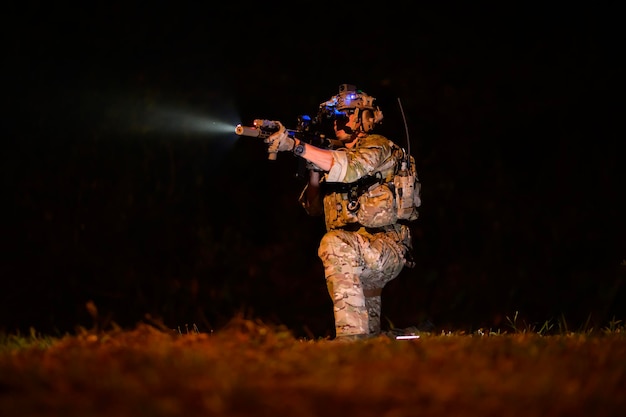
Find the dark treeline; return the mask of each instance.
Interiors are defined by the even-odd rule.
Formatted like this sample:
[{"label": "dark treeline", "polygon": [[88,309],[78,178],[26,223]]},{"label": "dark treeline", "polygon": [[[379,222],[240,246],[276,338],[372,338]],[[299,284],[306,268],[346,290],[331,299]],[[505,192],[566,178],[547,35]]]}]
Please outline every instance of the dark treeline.
[{"label": "dark treeline", "polygon": [[[216,328],[238,312],[291,326],[297,333],[323,335],[332,329],[331,311],[316,250],[323,231],[323,219],[307,217],[296,202],[302,186],[294,156],[282,153],[276,161],[268,161],[261,141],[229,134],[203,137],[187,134],[113,134],[105,128],[87,128],[79,134],[72,128],[49,136],[41,130],[13,145],[6,164],[5,189],[12,209],[6,225],[5,280],[2,302],[3,325],[9,330],[29,325],[47,331],[93,325],[84,304],[92,299],[100,310],[100,320],[129,325],[149,314],[172,327],[193,323],[205,329]],[[423,115],[412,121],[412,147],[420,165],[424,206],[414,227],[417,268],[406,271],[386,288],[384,311],[389,325],[406,327],[428,321],[440,326],[503,326],[504,317],[519,311],[535,322],[562,316],[573,322],[585,321],[589,315],[602,322],[623,313],[623,208],[617,187],[618,155],[611,142],[585,140],[588,133],[562,121],[559,128],[541,122],[542,115],[521,118],[519,127],[500,119],[512,116],[495,112],[468,131],[443,119],[446,111],[420,125]]]}]

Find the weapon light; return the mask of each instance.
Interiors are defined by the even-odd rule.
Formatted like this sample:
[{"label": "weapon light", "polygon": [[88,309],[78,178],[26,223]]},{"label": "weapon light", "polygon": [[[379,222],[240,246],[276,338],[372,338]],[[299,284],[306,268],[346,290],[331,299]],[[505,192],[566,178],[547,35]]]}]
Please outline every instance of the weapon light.
[{"label": "weapon light", "polygon": [[226,117],[220,118],[205,114],[199,114],[176,109],[157,109],[150,112],[147,122],[151,126],[157,131],[170,133],[191,134],[221,134],[232,133],[237,123],[229,123]]},{"label": "weapon light", "polygon": [[208,136],[231,136],[239,119],[238,113],[229,101],[214,103],[203,103],[194,107],[182,104],[162,103],[151,99],[131,97],[119,100],[107,105],[105,127],[121,133],[128,133],[146,135],[165,135],[179,137],[204,139]]}]

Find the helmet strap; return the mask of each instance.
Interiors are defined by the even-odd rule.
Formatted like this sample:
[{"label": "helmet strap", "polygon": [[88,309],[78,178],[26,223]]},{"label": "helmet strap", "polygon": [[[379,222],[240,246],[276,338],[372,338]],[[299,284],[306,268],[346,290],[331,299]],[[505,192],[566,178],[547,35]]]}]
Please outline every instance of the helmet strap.
[{"label": "helmet strap", "polygon": [[356,114],[355,122],[358,123],[359,127],[357,130],[363,131],[362,114],[361,109],[357,108],[355,108],[355,116]]}]

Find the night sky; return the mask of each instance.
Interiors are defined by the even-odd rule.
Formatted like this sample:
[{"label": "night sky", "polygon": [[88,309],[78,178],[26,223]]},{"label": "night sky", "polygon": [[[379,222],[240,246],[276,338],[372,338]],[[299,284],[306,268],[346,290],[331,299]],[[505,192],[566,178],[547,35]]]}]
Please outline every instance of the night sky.
[{"label": "night sky", "polygon": [[[323,232],[323,219],[307,217],[296,201],[303,185],[296,158],[286,153],[269,162],[261,140],[234,135],[234,127],[258,118],[278,120],[294,128],[299,114],[315,115],[319,104],[337,93],[339,84],[350,83],[377,98],[385,117],[379,131],[406,147],[407,136],[398,103],[400,97],[423,188],[421,217],[413,226],[416,268],[404,271],[383,292],[383,327],[433,326],[437,329],[506,328],[506,317],[518,316],[540,327],[546,320],[564,320],[574,328],[589,321],[601,327],[613,318],[626,319],[626,204],[624,200],[623,32],[616,9],[598,6],[591,9],[515,7],[482,9],[453,2],[437,8],[398,2],[402,6],[312,3],[289,9],[238,6],[234,1],[219,8],[163,2],[134,6],[122,1],[74,8],[31,4],[6,13],[5,92],[3,171],[4,202],[0,304],[0,331],[67,332],[82,327],[132,326],[149,316],[171,328],[195,325],[203,331],[216,330],[235,315],[286,325],[300,336],[332,335],[332,308],[316,249]],[[84,307],[90,300],[99,308],[95,320]]]}]

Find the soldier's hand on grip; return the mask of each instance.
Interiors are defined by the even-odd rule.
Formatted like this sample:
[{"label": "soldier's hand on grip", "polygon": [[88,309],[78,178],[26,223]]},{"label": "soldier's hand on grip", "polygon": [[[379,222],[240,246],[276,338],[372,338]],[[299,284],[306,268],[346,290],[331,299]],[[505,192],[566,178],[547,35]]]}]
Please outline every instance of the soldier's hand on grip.
[{"label": "soldier's hand on grip", "polygon": [[281,122],[277,122],[279,126],[279,130],[274,133],[264,140],[268,145],[268,152],[269,154],[285,151],[292,151],[295,145],[295,140],[288,136],[288,132]]}]

